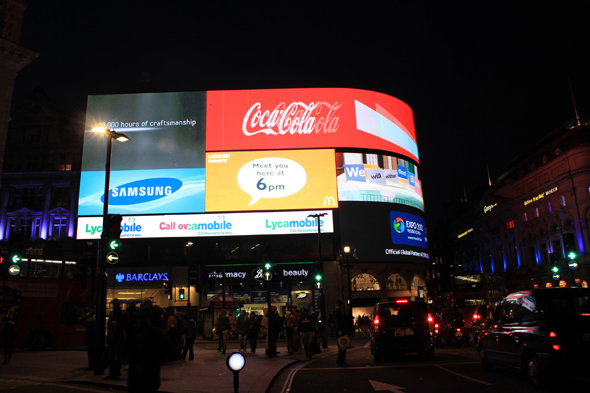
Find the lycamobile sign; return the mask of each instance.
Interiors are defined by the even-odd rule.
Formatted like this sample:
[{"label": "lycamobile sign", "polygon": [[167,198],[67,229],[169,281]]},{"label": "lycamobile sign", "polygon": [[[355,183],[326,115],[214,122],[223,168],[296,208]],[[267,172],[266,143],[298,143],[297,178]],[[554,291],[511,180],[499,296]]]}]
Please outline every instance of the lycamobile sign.
[{"label": "lycamobile sign", "polygon": [[[317,233],[317,220],[306,217],[310,214],[328,213],[320,219],[320,232],[330,233],[334,232],[332,211],[325,211],[264,212],[213,214],[166,215],[152,216],[124,216],[121,226],[122,231],[121,238],[146,238],[179,237],[236,236]],[[102,232],[102,217],[78,217],[77,239],[99,239]]]}]

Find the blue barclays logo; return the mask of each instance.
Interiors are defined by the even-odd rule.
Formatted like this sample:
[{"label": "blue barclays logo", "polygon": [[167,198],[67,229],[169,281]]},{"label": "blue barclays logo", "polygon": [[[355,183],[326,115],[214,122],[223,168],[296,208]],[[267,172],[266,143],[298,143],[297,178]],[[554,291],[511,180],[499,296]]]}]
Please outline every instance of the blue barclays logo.
[{"label": "blue barclays logo", "polygon": [[[132,205],[151,201],[169,196],[180,189],[183,184],[181,180],[173,178],[152,178],[132,182],[115,187],[110,190],[109,200],[109,204],[114,205]],[[100,199],[104,204],[104,194]]]}]

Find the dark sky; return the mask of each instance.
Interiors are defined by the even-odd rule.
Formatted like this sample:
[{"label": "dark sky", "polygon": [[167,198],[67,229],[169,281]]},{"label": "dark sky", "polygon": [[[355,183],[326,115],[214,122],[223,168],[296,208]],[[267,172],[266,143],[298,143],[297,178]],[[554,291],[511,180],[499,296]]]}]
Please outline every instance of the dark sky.
[{"label": "dark sky", "polygon": [[16,80],[13,107],[22,104],[35,87],[43,87],[53,106],[73,116],[84,114],[87,94],[138,93],[141,72],[149,72],[157,91],[193,91],[227,89],[299,87],[352,87],[379,91],[402,99],[414,110],[417,130],[428,218],[438,218],[451,212],[444,202],[458,202],[463,192],[463,183],[468,190],[486,181],[485,153],[493,174],[539,139],[574,117],[570,83],[580,115],[590,117],[589,29],[584,10],[557,1],[548,6],[530,3],[532,8],[512,2],[462,6],[440,1],[427,2],[371,1],[349,2],[335,1],[291,2],[278,6],[274,2],[226,1],[129,1],[29,0],[30,7],[25,14],[21,44],[42,54],[22,71]]}]

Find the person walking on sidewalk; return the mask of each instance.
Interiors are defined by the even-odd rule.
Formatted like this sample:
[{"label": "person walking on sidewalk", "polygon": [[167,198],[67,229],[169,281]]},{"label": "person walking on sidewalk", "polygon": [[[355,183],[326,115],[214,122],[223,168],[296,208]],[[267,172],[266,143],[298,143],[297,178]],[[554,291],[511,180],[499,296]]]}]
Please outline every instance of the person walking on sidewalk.
[{"label": "person walking on sidewalk", "polygon": [[252,313],[249,320],[248,329],[248,339],[250,343],[251,348],[251,352],[254,353],[256,352],[257,342],[257,340],[260,328],[260,324],[258,319],[255,313]]},{"label": "person walking on sidewalk", "polygon": [[87,347],[88,363],[89,364],[85,371],[90,371],[94,369],[95,345],[95,312],[93,304],[89,303],[86,308],[85,312],[80,320],[85,329],[85,342]]},{"label": "person walking on sidewalk", "polygon": [[284,326],[285,334],[287,342],[287,349],[289,354],[293,354],[294,349],[293,347],[294,339],[293,341],[294,336],[295,326],[295,320],[293,317],[291,311],[287,312],[284,321]]},{"label": "person walking on sidewalk", "polygon": [[303,313],[299,321],[298,332],[303,335],[304,348],[306,356],[310,359],[312,358],[312,348],[314,335],[316,334],[316,328],[314,319],[310,316],[307,309],[303,309]]},{"label": "person walking on sidewalk", "polygon": [[229,335],[230,326],[230,322],[226,315],[227,314],[226,310],[221,309],[217,322],[217,329],[216,327],[217,332],[220,336],[220,349],[223,355],[225,354],[227,349],[227,343]]},{"label": "person walking on sidewalk", "polygon": [[193,347],[195,340],[197,336],[197,330],[196,323],[193,318],[189,318],[188,316],[184,316],[183,332],[185,335],[185,345],[181,357],[182,361],[186,359],[187,351],[189,352],[189,360],[194,360],[194,356]]},{"label": "person walking on sidewalk", "polygon": [[[342,311],[342,301],[338,300],[336,303],[336,306],[333,312],[333,317],[335,328],[337,335],[337,339],[347,334],[346,320]],[[338,354],[337,363],[341,366],[349,366],[346,362],[346,349],[341,350],[339,346],[338,350]]]},{"label": "person walking on sidewalk", "polygon": [[2,322],[4,325],[1,334],[4,345],[4,360],[2,364],[8,364],[10,361],[12,356],[14,343],[17,335],[16,330],[19,323],[19,316],[17,311],[16,306],[12,306],[2,320]]},{"label": "person walking on sidewalk", "polygon": [[277,350],[277,341],[279,337],[280,332],[282,329],[281,318],[277,310],[276,306],[271,306],[271,311],[269,314],[269,327],[270,331],[269,338],[269,350],[272,355],[279,354]]},{"label": "person walking on sidewalk", "polygon": [[121,375],[121,368],[122,360],[126,347],[127,325],[126,315],[122,309],[118,298],[114,298],[111,302],[113,309],[109,316],[107,328],[107,346],[109,362],[109,374],[105,379],[118,379]]},{"label": "person walking on sidewalk", "polygon": [[238,336],[240,351],[244,352],[247,348],[247,343],[248,327],[249,323],[248,318],[248,314],[242,311],[242,312],[238,318],[236,324],[236,328]]},{"label": "person walking on sidewalk", "polygon": [[164,332],[158,327],[153,326],[153,309],[143,306],[135,313],[137,323],[130,329],[129,336],[129,372],[128,377],[129,391],[132,393],[139,393],[156,392],[160,385],[160,371],[161,363],[165,360],[167,348],[165,341]]}]

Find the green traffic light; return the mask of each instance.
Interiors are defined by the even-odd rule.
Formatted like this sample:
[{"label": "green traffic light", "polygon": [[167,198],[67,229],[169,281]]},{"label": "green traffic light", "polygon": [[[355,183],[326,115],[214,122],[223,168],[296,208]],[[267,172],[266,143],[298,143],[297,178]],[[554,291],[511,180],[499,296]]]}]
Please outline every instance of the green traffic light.
[{"label": "green traffic light", "polygon": [[575,252],[572,251],[567,254],[567,255],[570,260],[572,260],[576,259],[577,255]]},{"label": "green traffic light", "polygon": [[21,259],[20,255],[14,255],[12,258],[12,262],[16,264],[17,263],[21,262],[22,258]]},{"label": "green traffic light", "polygon": [[315,279],[318,282],[322,281],[322,277],[323,278],[321,274],[316,274]]},{"label": "green traffic light", "polygon": [[557,273],[559,272],[559,267],[557,266],[553,266],[551,269],[552,272]]},{"label": "green traffic light", "polygon": [[271,270],[272,268],[272,264],[268,262],[264,264],[264,270],[267,271]]},{"label": "green traffic light", "polygon": [[185,293],[184,289],[179,289],[179,298],[180,300],[184,300],[185,297]]},{"label": "green traffic light", "polygon": [[120,240],[116,239],[115,239],[108,241],[108,245],[111,250],[116,250],[120,248],[121,244]]}]

